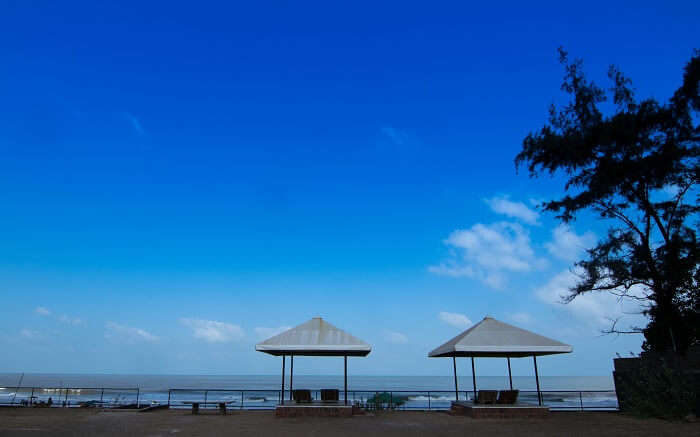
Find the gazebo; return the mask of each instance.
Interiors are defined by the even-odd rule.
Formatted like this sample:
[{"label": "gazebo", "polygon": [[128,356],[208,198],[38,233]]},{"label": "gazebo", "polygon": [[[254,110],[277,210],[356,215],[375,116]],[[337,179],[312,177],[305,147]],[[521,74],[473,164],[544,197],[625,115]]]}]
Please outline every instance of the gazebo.
[{"label": "gazebo", "polygon": [[286,356],[290,356],[290,400],[292,399],[293,381],[293,362],[294,356],[344,356],[344,404],[347,405],[347,356],[367,356],[371,351],[370,345],[359,339],[327,322],[320,317],[315,317],[308,321],[259,343],[255,347],[256,351],[267,353],[276,356],[282,356],[282,381],[281,402],[283,406],[285,390],[284,384],[285,372],[285,362]]},{"label": "gazebo", "polygon": [[453,365],[456,401],[459,401],[456,365],[456,357],[470,357],[471,361],[474,397],[476,401],[477,395],[474,357],[494,357],[507,359],[510,388],[512,390],[511,358],[533,357],[537,391],[538,403],[541,407],[542,403],[537,365],[537,356],[567,353],[572,352],[573,348],[569,345],[548,338],[486,316],[483,320],[429,353],[428,357],[453,357]]}]

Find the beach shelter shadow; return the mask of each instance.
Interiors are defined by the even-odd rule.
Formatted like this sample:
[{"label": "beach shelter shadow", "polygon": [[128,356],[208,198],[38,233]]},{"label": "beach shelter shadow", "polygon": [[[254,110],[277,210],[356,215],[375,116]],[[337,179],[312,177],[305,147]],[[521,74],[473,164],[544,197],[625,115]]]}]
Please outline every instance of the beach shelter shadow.
[{"label": "beach shelter shadow", "polygon": [[311,356],[344,357],[344,404],[347,405],[347,358],[352,356],[361,357],[367,356],[371,351],[371,345],[338,328],[319,317],[315,317],[308,321],[259,343],[255,347],[256,351],[262,352],[276,356],[282,356],[282,371],[281,404],[284,404],[285,390],[284,384],[285,372],[285,362],[286,356],[290,356],[290,401],[293,395],[293,362],[294,356]]},{"label": "beach shelter shadow", "polygon": [[507,358],[510,389],[513,390],[510,358],[533,357],[537,391],[538,403],[541,407],[542,402],[537,365],[537,356],[567,353],[573,352],[572,346],[563,343],[494,319],[486,316],[483,320],[468,329],[429,353],[428,357],[453,357],[453,365],[456,401],[459,401],[458,387],[456,367],[456,357],[471,357],[474,400],[477,400],[477,391],[474,358],[478,357]]}]

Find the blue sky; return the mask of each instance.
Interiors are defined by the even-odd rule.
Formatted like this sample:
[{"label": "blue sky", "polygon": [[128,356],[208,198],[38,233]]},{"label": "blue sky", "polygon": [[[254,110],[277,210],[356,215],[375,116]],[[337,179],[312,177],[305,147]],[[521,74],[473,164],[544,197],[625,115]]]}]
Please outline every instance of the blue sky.
[{"label": "blue sky", "polygon": [[[5,352],[0,371],[69,372],[266,374],[278,372],[279,360],[253,352],[254,343],[279,330],[319,315],[374,345],[371,356],[351,363],[358,374],[448,375],[449,362],[426,359],[427,352],[487,314],[574,345],[574,354],[541,360],[542,375],[609,375],[613,356],[639,350],[640,337],[599,336],[609,317],[625,312],[603,295],[562,306],[556,300],[572,281],[569,269],[581,250],[605,232],[606,224],[584,215],[568,229],[534,209],[535,202],[561,194],[562,179],[531,180],[512,165],[524,136],[544,123],[550,103],[563,101],[557,46],[584,60],[589,75],[603,85],[608,65],[616,64],[632,78],[639,96],[666,99],[681,82],[681,70],[697,43],[700,6],[695,2],[589,2],[585,6],[560,4],[501,4],[357,2],[351,5],[287,2],[262,6],[222,3],[4,2],[0,16],[0,149],[3,154],[0,175],[0,345]],[[297,372],[338,374],[340,365],[324,360],[298,360]],[[504,364],[483,360],[480,374],[502,375]],[[530,375],[530,362],[513,365],[515,374]]]}]

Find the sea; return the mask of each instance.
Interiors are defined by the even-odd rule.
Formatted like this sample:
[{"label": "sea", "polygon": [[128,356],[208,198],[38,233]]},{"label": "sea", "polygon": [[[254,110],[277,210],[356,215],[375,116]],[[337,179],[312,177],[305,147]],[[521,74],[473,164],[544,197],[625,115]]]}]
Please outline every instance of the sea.
[{"label": "sea", "polygon": [[[52,406],[96,406],[117,407],[136,404],[140,406],[169,404],[176,408],[188,408],[192,402],[212,402],[205,405],[213,408],[217,402],[226,402],[229,408],[254,409],[272,409],[280,400],[281,375],[153,375],[0,373],[0,404],[23,404],[47,402],[51,398]],[[348,375],[348,401],[354,404],[383,403],[388,407],[403,409],[447,409],[455,399],[454,376],[368,376]],[[544,403],[554,409],[590,409],[605,410],[618,408],[612,376],[542,376],[539,381]],[[314,399],[319,399],[319,389],[333,388],[339,389],[343,400],[343,375],[320,376],[295,374],[293,378],[294,389],[311,389]],[[536,383],[534,376],[513,376],[513,388],[520,390],[520,402],[537,404]],[[509,388],[508,376],[477,376],[477,389],[501,390]],[[470,400],[473,396],[472,379],[470,375],[458,377],[459,400]],[[289,398],[289,374],[285,378],[285,399]]]}]

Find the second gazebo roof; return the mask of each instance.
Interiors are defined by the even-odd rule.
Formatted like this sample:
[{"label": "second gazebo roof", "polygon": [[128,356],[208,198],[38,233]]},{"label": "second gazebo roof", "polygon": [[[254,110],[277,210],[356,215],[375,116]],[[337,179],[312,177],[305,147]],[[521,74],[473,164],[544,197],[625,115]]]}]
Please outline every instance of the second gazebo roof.
[{"label": "second gazebo roof", "polygon": [[486,316],[482,321],[430,352],[429,357],[514,357],[537,356],[572,352],[573,348],[571,346],[505,323]]},{"label": "second gazebo roof", "polygon": [[336,327],[319,317],[315,317],[304,323],[270,338],[256,345],[256,351],[264,352],[272,355],[319,356],[367,356],[371,350],[371,346],[363,341]]}]

